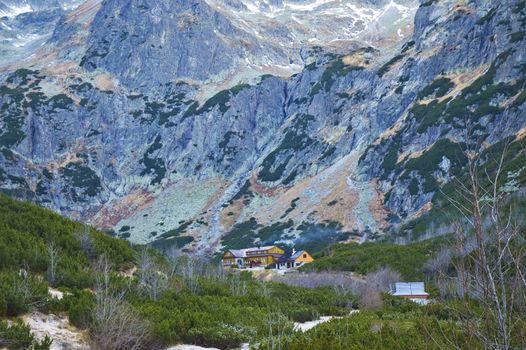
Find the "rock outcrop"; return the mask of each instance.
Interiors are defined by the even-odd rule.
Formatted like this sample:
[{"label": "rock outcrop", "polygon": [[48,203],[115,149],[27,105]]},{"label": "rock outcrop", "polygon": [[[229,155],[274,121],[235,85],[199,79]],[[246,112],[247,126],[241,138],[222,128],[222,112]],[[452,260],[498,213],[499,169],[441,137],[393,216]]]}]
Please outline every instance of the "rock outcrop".
[{"label": "rock outcrop", "polygon": [[[425,1],[414,11],[412,2],[344,2],[353,20],[345,29],[330,23],[335,38],[341,38],[340,32],[350,31],[337,46],[326,32],[310,44],[305,37],[284,45],[295,29],[280,8],[298,11],[308,23],[316,18],[315,11],[343,10],[335,3],[303,5],[294,1],[267,2],[256,9],[252,1],[88,1],[53,18],[54,28],[43,47],[25,49],[33,55],[23,62],[5,64],[0,93],[0,188],[16,197],[30,199],[72,217],[103,227],[135,242],[151,242],[160,247],[175,245],[196,251],[271,242],[282,242],[317,249],[329,242],[372,239],[387,232],[392,225],[402,223],[427,211],[439,190],[455,178],[465,162],[461,146],[466,142],[465,129],[473,130],[468,141],[477,141],[486,148],[523,131],[526,123],[524,107],[526,81],[524,27],[526,12],[524,1]],[[397,11],[402,22],[388,25],[389,11]],[[0,20],[0,25],[22,20],[20,16]],[[414,15],[414,29],[407,27]],[[375,25],[381,35],[373,36]]]}]

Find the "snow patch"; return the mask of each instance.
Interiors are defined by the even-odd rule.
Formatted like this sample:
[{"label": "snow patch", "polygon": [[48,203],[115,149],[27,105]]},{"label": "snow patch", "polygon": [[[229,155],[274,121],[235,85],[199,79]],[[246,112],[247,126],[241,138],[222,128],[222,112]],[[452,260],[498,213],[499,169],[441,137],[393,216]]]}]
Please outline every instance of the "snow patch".
[{"label": "snow patch", "polygon": [[[340,319],[344,317],[340,316],[323,316],[317,320],[309,321],[302,323],[295,322],[294,325],[294,329],[297,331],[305,332],[319,325],[320,324],[327,322],[333,319]],[[352,315],[360,311],[358,310],[352,310],[348,315]]]},{"label": "snow patch", "polygon": [[48,290],[48,294],[53,298],[55,299],[62,300],[64,296],[64,293],[56,289],[50,288]]},{"label": "snow patch", "polygon": [[198,346],[192,345],[176,345],[178,346],[171,347],[165,350],[218,350],[220,349],[214,348],[206,348]]},{"label": "snow patch", "polygon": [[3,27],[10,31],[12,30],[12,28],[6,24],[2,22],[0,22],[0,25],[1,23]]},{"label": "snow patch", "polygon": [[340,318],[342,317],[327,316],[323,316],[319,318],[321,319],[300,323],[296,322],[294,324],[294,329],[297,331],[305,332],[319,325],[320,324],[327,322],[334,318]]},{"label": "snow patch", "polygon": [[[178,346],[171,347],[165,350],[218,350],[220,349],[214,348],[208,348],[192,345],[176,345]],[[240,350],[249,350],[250,347],[248,343],[244,343],[243,345],[242,343]]]},{"label": "snow patch", "polygon": [[25,5],[17,6],[11,6],[6,9],[2,10],[0,10],[0,17],[15,17],[21,14],[33,11],[30,5],[28,4],[23,4]]}]

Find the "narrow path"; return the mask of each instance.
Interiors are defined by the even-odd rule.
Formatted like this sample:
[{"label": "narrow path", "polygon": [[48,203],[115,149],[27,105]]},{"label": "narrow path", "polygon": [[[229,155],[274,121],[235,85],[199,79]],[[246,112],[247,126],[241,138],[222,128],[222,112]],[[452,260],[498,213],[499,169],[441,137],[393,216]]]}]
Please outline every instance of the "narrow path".
[{"label": "narrow path", "polygon": [[198,346],[190,345],[176,345],[178,346],[171,347],[166,350],[218,350],[220,349],[214,348],[206,348]]},{"label": "narrow path", "polygon": [[294,325],[294,330],[298,331],[305,332],[319,325],[320,324],[330,321],[332,319],[336,318],[340,318],[342,317],[328,316],[323,316],[317,320],[309,321],[302,323],[295,322]]},{"label": "narrow path", "polygon": [[[305,332],[321,324],[329,321],[333,319],[340,319],[347,316],[323,316],[319,318],[321,319],[309,321],[302,323],[295,322],[294,325],[294,330],[298,331]],[[352,310],[349,314],[349,316],[359,312],[359,310]]]},{"label": "narrow path", "polygon": [[[220,349],[214,348],[208,348],[192,345],[176,345],[178,346],[171,347],[165,350],[218,350]],[[249,344],[247,343],[243,343],[240,349],[241,350],[248,350],[249,348]]]}]

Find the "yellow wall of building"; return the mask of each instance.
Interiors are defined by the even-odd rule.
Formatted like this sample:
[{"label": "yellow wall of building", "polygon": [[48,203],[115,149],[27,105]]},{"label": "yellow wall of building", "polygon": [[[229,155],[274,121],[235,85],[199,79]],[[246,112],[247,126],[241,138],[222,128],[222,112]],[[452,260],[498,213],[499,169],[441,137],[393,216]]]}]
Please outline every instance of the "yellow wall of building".
[{"label": "yellow wall of building", "polygon": [[284,250],[278,247],[275,246],[267,251],[271,254],[284,254],[285,252]]},{"label": "yellow wall of building", "polygon": [[[273,247],[263,252],[269,255],[257,256],[250,256],[243,258],[238,258],[244,261],[244,265],[250,265],[250,262],[255,262],[260,261],[263,266],[269,265],[275,263],[278,259],[271,254],[284,254],[285,252],[284,250],[274,245]],[[237,260],[229,250],[224,255],[222,259],[223,265],[232,265],[237,264]]]},{"label": "yellow wall of building", "polygon": [[295,259],[295,263],[309,263],[315,260],[313,258],[308,252],[304,251],[306,252],[302,252],[302,253],[299,257]]},{"label": "yellow wall of building", "polygon": [[270,255],[268,256],[252,257],[248,257],[243,260],[245,260],[245,264],[249,266],[250,262],[255,262],[260,261],[262,265],[268,265],[273,263],[274,261],[274,257]]},{"label": "yellow wall of building", "polygon": [[224,265],[231,265],[236,264],[235,259],[233,258],[225,258],[223,259],[222,260]]}]

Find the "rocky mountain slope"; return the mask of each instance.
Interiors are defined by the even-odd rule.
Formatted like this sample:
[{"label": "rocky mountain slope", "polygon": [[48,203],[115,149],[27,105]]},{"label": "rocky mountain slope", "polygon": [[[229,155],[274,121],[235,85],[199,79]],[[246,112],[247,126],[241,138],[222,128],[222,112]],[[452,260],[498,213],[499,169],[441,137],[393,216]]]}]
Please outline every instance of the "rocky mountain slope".
[{"label": "rocky mountain slope", "polygon": [[[473,131],[467,139],[480,141],[481,150],[510,137],[520,145],[526,132],[525,1],[498,1],[431,0],[418,4],[411,1],[268,1],[230,0],[154,1],[88,0],[79,5],[51,7],[0,18],[3,56],[0,92],[0,181],[2,190],[16,197],[30,199],[64,214],[114,231],[121,237],[162,246],[175,244],[191,251],[209,251],[258,243],[281,242],[315,249],[334,241],[365,240],[385,234],[390,228],[429,211],[440,188],[457,176],[465,161],[461,152],[467,128]],[[34,29],[41,38],[21,46],[10,43],[9,30],[17,37]],[[515,162],[506,181],[524,182],[523,168]]]}]

